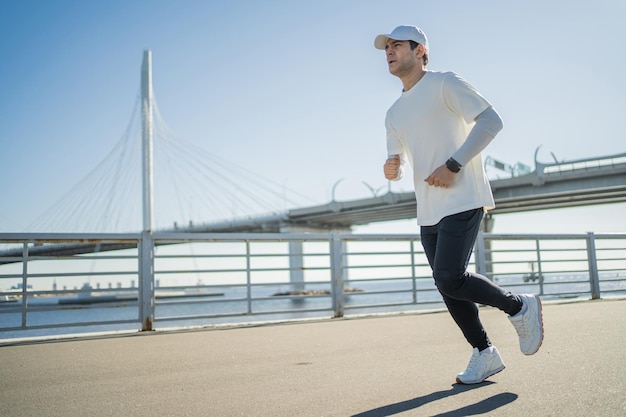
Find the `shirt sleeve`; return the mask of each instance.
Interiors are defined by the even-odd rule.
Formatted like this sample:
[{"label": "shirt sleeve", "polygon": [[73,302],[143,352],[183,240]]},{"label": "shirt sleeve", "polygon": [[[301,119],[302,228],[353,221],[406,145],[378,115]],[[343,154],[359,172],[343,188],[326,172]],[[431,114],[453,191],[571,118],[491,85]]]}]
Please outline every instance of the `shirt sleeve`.
[{"label": "shirt sleeve", "polygon": [[387,145],[387,155],[400,155],[402,160],[406,151],[398,133],[394,127],[390,119],[389,115],[388,113],[385,122],[386,133],[387,139],[386,143]]},{"label": "shirt sleeve", "polygon": [[400,157],[400,162],[401,164],[398,172],[398,176],[393,181],[397,181],[403,178],[405,170],[404,167],[407,158],[406,149],[404,145],[389,119],[389,115],[386,116],[385,123],[387,135],[387,156],[390,157],[397,155]]},{"label": "shirt sleeve", "polygon": [[443,97],[445,105],[453,112],[462,116],[466,123],[471,124],[478,115],[492,105],[471,85],[456,73],[450,72],[447,75],[442,86],[443,90]]}]

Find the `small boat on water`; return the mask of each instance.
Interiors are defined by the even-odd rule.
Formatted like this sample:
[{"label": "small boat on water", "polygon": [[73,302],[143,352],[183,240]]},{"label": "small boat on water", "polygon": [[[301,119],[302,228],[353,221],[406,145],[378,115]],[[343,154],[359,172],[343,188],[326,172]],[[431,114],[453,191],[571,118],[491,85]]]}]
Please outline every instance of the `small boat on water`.
[{"label": "small boat on water", "polygon": [[18,299],[16,296],[4,295],[0,295],[0,304],[18,303]]}]

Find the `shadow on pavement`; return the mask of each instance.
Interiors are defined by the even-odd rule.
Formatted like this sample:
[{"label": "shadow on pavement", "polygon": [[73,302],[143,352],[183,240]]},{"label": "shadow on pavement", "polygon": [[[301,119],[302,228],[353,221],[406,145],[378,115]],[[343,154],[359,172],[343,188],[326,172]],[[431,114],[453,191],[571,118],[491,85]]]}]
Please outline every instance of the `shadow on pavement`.
[{"label": "shadow on pavement", "polygon": [[[471,385],[453,384],[450,390],[439,391],[420,397],[384,406],[353,415],[352,417],[383,417],[390,416],[418,408],[426,404],[468,391],[490,385],[495,382],[487,381],[480,384]],[[434,416],[435,417],[459,417],[483,414],[494,410],[510,403],[514,401],[518,398],[518,394],[507,393],[498,394],[474,404],[463,407],[459,409]]]}]

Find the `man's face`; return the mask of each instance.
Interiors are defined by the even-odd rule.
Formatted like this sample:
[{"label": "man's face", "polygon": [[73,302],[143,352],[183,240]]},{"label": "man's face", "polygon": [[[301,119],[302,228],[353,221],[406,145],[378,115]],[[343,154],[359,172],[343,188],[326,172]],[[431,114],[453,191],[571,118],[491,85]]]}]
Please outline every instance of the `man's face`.
[{"label": "man's face", "polygon": [[422,64],[417,58],[417,50],[411,50],[410,45],[408,41],[403,41],[388,39],[385,49],[387,61],[390,73],[399,77],[412,71],[416,65]]}]

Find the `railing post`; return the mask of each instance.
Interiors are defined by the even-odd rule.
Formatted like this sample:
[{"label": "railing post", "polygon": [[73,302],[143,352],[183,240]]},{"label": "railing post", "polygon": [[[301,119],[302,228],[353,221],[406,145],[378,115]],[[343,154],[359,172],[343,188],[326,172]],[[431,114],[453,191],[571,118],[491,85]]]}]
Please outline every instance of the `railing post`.
[{"label": "railing post", "polygon": [[154,243],[150,232],[142,232],[139,247],[139,315],[142,331],[153,331],[155,294],[154,289]]},{"label": "railing post", "polygon": [[246,258],[246,292],[247,310],[247,314],[250,315],[252,314],[252,281],[251,277],[252,269],[251,255],[250,240],[246,238],[245,242]]},{"label": "railing post", "polygon": [[592,299],[600,299],[600,293],[599,274],[598,270],[596,249],[595,242],[595,236],[593,232],[589,232],[587,235],[587,250],[589,267],[591,294]]},{"label": "railing post", "polygon": [[342,242],[339,234],[333,233],[330,243],[331,255],[331,276],[332,298],[334,318],[341,318],[344,314],[344,294],[343,259]]},{"label": "railing post", "polygon": [[540,240],[536,238],[536,248],[537,264],[538,282],[539,280],[540,294],[538,295],[544,295],[544,281],[542,264],[541,251]]},{"label": "railing post", "polygon": [[22,292],[22,299],[21,324],[22,328],[26,328],[27,326],[28,295],[27,291],[28,287],[28,261],[29,255],[28,246],[28,242],[24,242],[22,252]]},{"label": "railing post", "polygon": [[415,244],[415,240],[410,240],[411,275],[412,279],[412,300],[413,304],[417,304],[417,290],[416,275]]}]

